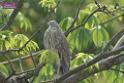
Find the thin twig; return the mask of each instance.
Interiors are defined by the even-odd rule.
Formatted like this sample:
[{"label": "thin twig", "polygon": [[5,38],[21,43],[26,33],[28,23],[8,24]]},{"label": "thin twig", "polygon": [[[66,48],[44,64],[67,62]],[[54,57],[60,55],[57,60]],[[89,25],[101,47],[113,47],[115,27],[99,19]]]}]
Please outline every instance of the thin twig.
[{"label": "thin twig", "polygon": [[4,56],[4,57],[8,62],[12,71],[12,73],[15,72],[15,71],[9,58],[5,55]]},{"label": "thin twig", "polygon": [[83,23],[76,26],[74,28],[68,29],[66,32],[65,30],[65,34],[64,32],[65,36],[68,36],[69,33],[74,31],[75,30],[79,28],[81,28],[81,26],[84,26],[89,19],[97,12],[102,12],[106,13],[105,10],[108,9],[104,6],[102,7],[99,8],[99,7],[93,11],[90,15],[88,15],[86,19],[83,20],[85,21],[81,22]]},{"label": "thin twig", "polygon": [[114,16],[111,18],[99,24],[100,25],[104,25],[110,22],[114,21],[114,19],[116,19],[124,15],[124,13],[121,14],[116,16]]},{"label": "thin twig", "polygon": [[57,4],[54,8],[54,9],[58,8],[61,2],[61,0],[58,0]]},{"label": "thin twig", "polygon": [[35,70],[33,69],[29,69],[31,70],[22,71],[24,72],[17,73],[14,75],[19,75],[24,74],[29,72],[33,72]]},{"label": "thin twig", "polygon": [[64,32],[65,36],[68,36],[69,33],[75,30],[81,26],[83,26],[91,16],[99,10],[99,8],[98,8],[90,14],[87,18],[87,20],[86,18],[84,22],[83,20],[83,23],[79,25],[74,28],[71,28],[66,31],[65,30],[65,34]]},{"label": "thin twig", "polygon": [[123,11],[124,10],[124,6],[119,6],[119,7],[112,11],[113,12],[117,12],[119,10]]},{"label": "thin twig", "polygon": [[53,18],[54,15],[55,17],[56,10],[59,6],[61,2],[61,0],[57,0],[56,6],[52,8],[51,8],[50,12],[52,16],[49,18]]},{"label": "thin twig", "polygon": [[[30,53],[29,55],[23,56],[21,56],[22,60],[25,59],[29,58],[30,57]],[[18,59],[20,58],[16,58],[9,61],[12,63],[13,63],[20,60]],[[38,55],[41,51],[37,51],[37,52],[32,53],[32,56],[34,56]],[[7,61],[3,61],[5,62],[0,62],[0,64],[8,64],[10,62]]]},{"label": "thin twig", "polygon": [[6,79],[6,80],[10,78],[16,73],[13,67],[11,60],[5,55],[4,54],[4,59],[5,57],[8,62],[10,67],[10,68],[12,71],[12,72]]},{"label": "thin twig", "polygon": [[31,52],[30,51],[30,56],[34,65],[35,69],[36,67],[35,61]]},{"label": "thin twig", "polygon": [[48,81],[43,81],[39,83],[52,83],[53,80],[46,80]]},{"label": "thin twig", "polygon": [[64,33],[66,37],[68,35],[68,31],[70,31],[71,27],[72,29],[75,23],[78,18],[78,14],[79,15],[82,4],[86,1],[84,0],[82,1],[81,1],[77,10],[77,12],[75,16],[73,21],[66,32]]},{"label": "thin twig", "polygon": [[33,83],[33,82],[36,76],[37,77],[38,76],[40,71],[46,64],[42,63],[41,63],[38,65],[37,66],[34,70],[34,73],[33,78],[31,82],[32,83]]},{"label": "thin twig", "polygon": [[19,65],[22,73],[24,71],[23,67],[22,63],[23,64],[21,57],[19,55]]}]

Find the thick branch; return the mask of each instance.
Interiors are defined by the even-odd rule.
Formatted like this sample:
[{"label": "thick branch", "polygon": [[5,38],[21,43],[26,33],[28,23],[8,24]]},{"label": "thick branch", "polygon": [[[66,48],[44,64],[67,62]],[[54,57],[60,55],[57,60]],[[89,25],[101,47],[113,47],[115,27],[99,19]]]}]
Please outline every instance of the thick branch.
[{"label": "thick branch", "polygon": [[121,46],[124,41],[124,34],[117,42],[112,50],[118,49],[120,46],[121,48]]},{"label": "thick branch", "polygon": [[87,70],[83,71],[85,70],[80,70],[79,73],[66,80],[67,83],[78,83],[78,82],[87,78],[90,76],[96,74],[94,73],[102,72],[104,70],[108,70],[113,66],[118,64],[122,64],[120,63],[124,62],[124,55],[123,57],[124,54],[120,54],[120,55],[112,57],[106,60],[99,63],[99,68],[96,68],[95,65],[91,71]]},{"label": "thick branch", "polygon": [[122,30],[112,37],[111,39],[106,45],[103,49],[102,51],[103,53],[107,51],[109,46],[114,43],[118,41],[118,40],[124,33],[124,29],[122,29]]},{"label": "thick branch", "polygon": [[102,54],[100,54],[97,56],[92,60],[88,62],[86,63],[88,64],[84,64],[72,70],[71,70],[67,73],[61,77],[56,80],[61,81],[62,81],[74,74],[79,72],[81,70],[85,70],[83,69],[87,68],[92,65],[103,59],[104,59],[112,55],[113,55],[117,54],[124,50],[124,46],[120,47],[120,48],[113,51]]}]

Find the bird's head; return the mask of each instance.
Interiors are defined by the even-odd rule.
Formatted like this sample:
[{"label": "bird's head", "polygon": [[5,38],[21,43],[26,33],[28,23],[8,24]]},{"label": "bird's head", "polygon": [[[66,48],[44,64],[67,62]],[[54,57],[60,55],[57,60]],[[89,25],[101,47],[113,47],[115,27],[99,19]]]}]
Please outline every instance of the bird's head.
[{"label": "bird's head", "polygon": [[48,25],[52,27],[59,28],[59,24],[54,20],[52,20],[48,22]]}]

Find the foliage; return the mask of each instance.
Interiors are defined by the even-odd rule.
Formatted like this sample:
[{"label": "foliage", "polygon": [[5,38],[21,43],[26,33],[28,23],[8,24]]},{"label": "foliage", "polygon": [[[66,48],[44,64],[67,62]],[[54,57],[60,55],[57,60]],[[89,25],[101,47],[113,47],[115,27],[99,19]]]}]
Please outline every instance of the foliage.
[{"label": "foliage", "polygon": [[58,64],[59,62],[59,57],[58,53],[55,52],[50,50],[44,50],[43,52],[42,50],[39,61],[41,63],[53,64],[57,62]]},{"label": "foliage", "polygon": [[78,53],[76,56],[76,58],[71,61],[71,67],[73,68],[78,66],[82,64],[82,63],[86,64],[87,62],[88,61],[92,59],[93,59],[93,55],[91,54]]},{"label": "foliage", "polygon": [[69,26],[70,26],[73,21],[73,18],[71,17],[68,17],[64,18],[63,21],[62,19],[60,23],[59,23],[61,28],[62,28],[63,31],[66,31]]},{"label": "foliage", "polygon": [[[26,30],[31,30],[32,29],[32,25],[29,19],[20,12],[19,13],[16,17],[15,22],[13,25],[13,27],[19,26],[20,28],[25,30],[28,31]],[[5,23],[5,22],[9,20],[9,16],[10,16],[13,10],[11,9],[5,9],[7,10],[2,9],[0,10],[1,14],[0,12],[0,16],[2,19],[0,21],[0,26],[2,27]]]},{"label": "foliage", "polygon": [[19,24],[17,24],[21,27],[20,28],[24,29],[23,28],[27,31],[28,30],[32,30],[32,25],[29,19],[26,17],[20,12],[19,13],[16,18],[17,22],[19,22]]},{"label": "foliage", "polygon": [[[17,48],[21,48],[28,40],[28,39],[25,35],[21,34],[12,35],[12,32],[7,30],[8,31],[2,31],[0,34],[0,38],[1,42],[0,40],[1,45],[0,43],[1,47],[0,45],[1,50],[5,50]],[[39,47],[36,42],[35,42],[31,40],[24,48],[22,52],[19,53],[25,54],[29,53],[31,51],[37,51],[35,50],[40,48]]]},{"label": "foliage", "polygon": [[47,65],[43,67],[40,71],[39,75],[35,78],[34,83],[39,83],[39,82],[51,79],[53,79],[54,71],[53,66],[51,64],[47,64]]},{"label": "foliage", "polygon": [[12,34],[13,32],[6,30],[8,31],[2,31],[0,34],[0,50],[7,48],[6,46],[5,48],[5,43],[10,40],[10,39],[12,36]]},{"label": "foliage", "polygon": [[39,4],[43,7],[45,7],[49,9],[49,10],[55,8],[56,4],[55,0],[40,0]]},{"label": "foliage", "polygon": [[100,27],[99,25],[97,29],[96,27],[95,30],[93,32],[93,38],[94,44],[98,47],[104,46],[109,39],[109,34],[105,29]]},{"label": "foliage", "polygon": [[9,74],[9,72],[6,66],[1,64],[0,65],[0,71],[3,75],[7,77]]}]

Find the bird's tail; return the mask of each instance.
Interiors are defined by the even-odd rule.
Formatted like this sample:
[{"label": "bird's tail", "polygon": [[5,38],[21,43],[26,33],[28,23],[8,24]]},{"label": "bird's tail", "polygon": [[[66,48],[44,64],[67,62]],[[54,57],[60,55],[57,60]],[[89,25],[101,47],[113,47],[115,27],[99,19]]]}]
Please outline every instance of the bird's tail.
[{"label": "bird's tail", "polygon": [[65,64],[61,64],[60,69],[60,75],[62,75],[68,72],[69,70],[69,66]]}]

